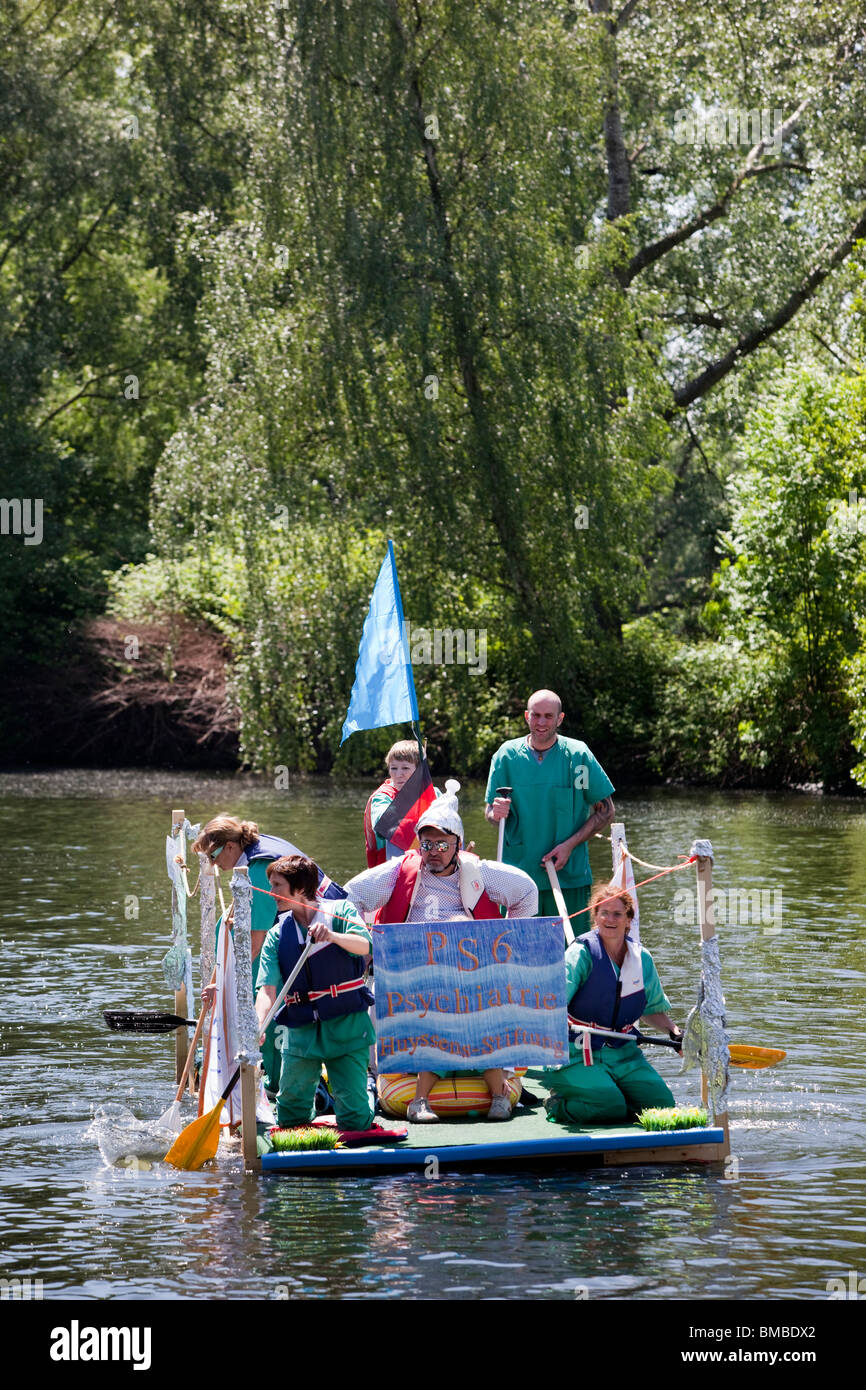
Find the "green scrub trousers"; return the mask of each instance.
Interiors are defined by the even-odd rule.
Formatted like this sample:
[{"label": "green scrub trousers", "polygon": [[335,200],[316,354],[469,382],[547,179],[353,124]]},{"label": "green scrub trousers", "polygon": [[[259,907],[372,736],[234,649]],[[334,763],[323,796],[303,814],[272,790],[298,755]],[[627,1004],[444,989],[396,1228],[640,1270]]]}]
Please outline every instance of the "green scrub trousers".
[{"label": "green scrub trousers", "polygon": [[286,1030],[288,1036],[283,1050],[277,1101],[277,1120],[281,1128],[309,1124],[315,1116],[314,1098],[324,1062],[327,1068],[329,1085],[333,1095],[337,1126],[342,1129],[363,1130],[370,1128],[374,1117],[374,1106],[367,1088],[369,1048],[376,1035],[366,1011]]},{"label": "green scrub trousers", "polygon": [[580,1059],[559,1070],[546,1072],[545,1080],[552,1093],[546,1104],[549,1120],[585,1126],[626,1123],[643,1108],[675,1106],[675,1098],[664,1080],[646,1060],[635,1042],[629,1042],[623,1047],[604,1046],[593,1053],[593,1066],[587,1066]]}]

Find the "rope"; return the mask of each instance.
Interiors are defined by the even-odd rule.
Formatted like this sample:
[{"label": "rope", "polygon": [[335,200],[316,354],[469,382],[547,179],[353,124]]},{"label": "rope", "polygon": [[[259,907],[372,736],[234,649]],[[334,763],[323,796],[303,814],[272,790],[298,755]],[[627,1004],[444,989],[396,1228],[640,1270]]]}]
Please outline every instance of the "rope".
[{"label": "rope", "polygon": [[[636,889],[674,872],[684,869],[696,861],[696,856],[691,856],[682,863],[662,868],[650,877],[634,885]],[[604,903],[617,900],[620,894],[616,893],[606,898],[600,899],[595,904],[596,908]],[[571,918],[589,912],[591,908],[587,907],[567,915]],[[637,863],[643,862],[637,859]]]},{"label": "rope", "polygon": [[[310,906],[305,900],[296,900],[249,883],[252,889],[273,898],[279,903],[288,903],[292,906]],[[334,899],[328,900],[316,898],[316,908],[335,917],[339,907],[344,905],[347,899]],[[222,899],[222,893],[220,893],[221,904],[225,914],[225,906]],[[334,907],[326,906],[326,903],[335,903]]]},{"label": "rope", "polygon": [[[636,889],[667,875],[686,868],[696,861],[696,856],[690,856],[681,863],[665,867],[644,865],[658,870],[652,876],[634,885]],[[292,906],[307,906],[306,901],[289,898],[249,883],[253,891],[262,893],[281,903],[288,903]],[[317,899],[316,907],[326,914],[336,915],[337,907],[326,906],[326,902],[330,901],[342,903],[346,900],[331,900]],[[217,883],[222,911],[225,917],[226,910],[217,870]],[[597,901],[596,908],[605,902],[615,901],[619,895],[615,894]],[[589,906],[567,915],[571,918],[590,912]],[[381,933],[383,929],[372,925],[370,929]],[[630,854],[639,864],[645,862]]]},{"label": "rope", "polygon": [[201,879],[201,872],[199,872],[199,876],[194,888],[190,891],[189,884],[189,868],[180,854],[174,856],[174,862],[180,866],[181,871],[184,876],[184,886],[187,899],[193,898],[198,891]]},{"label": "rope", "polygon": [[668,867],[655,865],[642,860],[626,848],[620,847],[621,860],[627,857],[631,859],[638,864],[645,868],[660,872],[669,872],[674,871],[679,868],[686,867],[691,863],[695,862],[696,856],[687,857],[679,856],[684,859],[684,864]]}]

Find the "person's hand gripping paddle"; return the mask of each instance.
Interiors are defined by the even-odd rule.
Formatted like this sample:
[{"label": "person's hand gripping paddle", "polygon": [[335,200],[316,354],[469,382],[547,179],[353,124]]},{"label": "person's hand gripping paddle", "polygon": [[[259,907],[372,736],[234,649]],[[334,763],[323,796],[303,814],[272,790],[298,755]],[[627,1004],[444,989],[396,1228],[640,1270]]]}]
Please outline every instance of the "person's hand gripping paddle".
[{"label": "person's hand gripping paddle", "polygon": [[[507,815],[499,820],[498,827],[498,836],[497,859],[500,863],[503,859],[504,847],[505,823]],[[506,787],[496,787],[496,797],[510,798],[513,790],[510,786]]]}]

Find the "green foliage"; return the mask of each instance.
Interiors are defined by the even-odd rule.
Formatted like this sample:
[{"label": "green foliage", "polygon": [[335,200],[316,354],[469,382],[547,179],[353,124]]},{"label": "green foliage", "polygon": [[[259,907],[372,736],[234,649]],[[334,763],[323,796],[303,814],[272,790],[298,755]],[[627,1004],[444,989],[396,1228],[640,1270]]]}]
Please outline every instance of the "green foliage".
[{"label": "green foliage", "polygon": [[645,1108],[638,1116],[638,1123],[648,1131],[658,1131],[701,1128],[706,1127],[708,1120],[708,1113],[706,1109],[698,1107]]},{"label": "green foliage", "polygon": [[[514,729],[529,690],[551,684],[611,768],[715,779],[845,777],[851,712],[866,753],[860,541],[828,525],[826,506],[860,483],[859,377],[787,383],[754,414],[766,384],[765,341],[785,360],[800,350],[793,313],[831,361],[859,361],[856,271],[846,263],[863,193],[856,159],[866,135],[860,4],[841,0],[829,16],[800,0],[746,4],[734,25],[686,0],[650,9],[559,4],[304,0],[250,7],[226,0],[40,6],[12,0],[3,15],[4,85],[0,98],[0,418],[8,444],[4,495],[45,498],[45,544],[0,548],[11,614],[0,643],[7,657],[55,652],[58,634],[105,599],[129,617],[179,611],[214,624],[230,643],[246,761],[327,771],[335,763],[363,617],[387,536],[395,537],[406,614],[413,626],[485,633],[488,668],[426,663],[415,669],[423,727],[441,763],[480,773],[490,748]],[[335,766],[356,771],[374,766],[390,733],[350,741]],[[680,138],[685,125],[719,112],[725,137]],[[717,533],[729,523],[725,561],[708,593]]]},{"label": "green foliage", "polygon": [[750,421],[744,438],[742,470],[730,485],[731,527],[721,540],[724,552],[705,611],[705,624],[716,640],[665,646],[656,621],[632,625],[626,644],[649,653],[657,715],[652,732],[651,763],[660,774],[693,781],[786,783],[820,781],[829,787],[846,785],[852,765],[852,707],[862,703],[860,646],[866,612],[866,553],[858,490],[864,488],[864,445],[866,441],[866,393],[863,376],[827,376],[815,368],[779,375]]}]

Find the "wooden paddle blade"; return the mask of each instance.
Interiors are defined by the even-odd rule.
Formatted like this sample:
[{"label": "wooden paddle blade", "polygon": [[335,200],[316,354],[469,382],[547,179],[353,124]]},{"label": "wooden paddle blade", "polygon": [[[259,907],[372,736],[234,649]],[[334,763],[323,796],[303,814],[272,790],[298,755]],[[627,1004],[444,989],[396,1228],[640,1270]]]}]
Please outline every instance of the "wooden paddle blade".
[{"label": "wooden paddle blade", "polygon": [[729,1049],[731,1065],[749,1069],[762,1069],[773,1065],[783,1060],[787,1055],[785,1051],[780,1049],[764,1048],[747,1045],[740,1045],[730,1044]]},{"label": "wooden paddle blade", "polygon": [[166,1155],[164,1161],[182,1170],[197,1170],[207,1161],[215,1157],[219,1143],[220,1133],[219,1121],[224,1102],[222,1097],[211,1111],[195,1120],[183,1130]]},{"label": "wooden paddle blade", "polygon": [[176,1015],[151,1011],[118,1011],[104,1010],[103,1016],[108,1027],[114,1031],[156,1033],[172,1031],[183,1026],[195,1026],[196,1020],[188,1020]]}]

